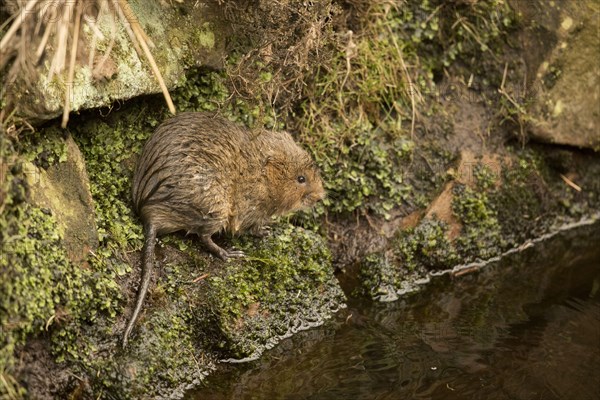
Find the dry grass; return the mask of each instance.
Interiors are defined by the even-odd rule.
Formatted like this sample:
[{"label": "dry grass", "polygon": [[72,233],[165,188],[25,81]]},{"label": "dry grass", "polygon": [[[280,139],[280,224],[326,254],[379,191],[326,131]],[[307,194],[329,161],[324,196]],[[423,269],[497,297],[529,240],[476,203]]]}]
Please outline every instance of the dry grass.
[{"label": "dry grass", "polygon": [[[418,104],[423,100],[420,91],[414,82],[414,69],[406,59],[405,52],[395,27],[393,14],[399,6],[393,2],[379,1],[357,7],[361,12],[354,25],[357,32],[350,30],[338,35],[336,46],[337,57],[328,65],[321,68],[304,90],[307,102],[303,105],[305,126],[301,129],[308,132],[321,131],[337,132],[341,122],[347,133],[354,127],[369,125],[377,127],[394,121],[398,126],[387,126],[386,130],[400,134],[406,131],[401,125],[403,121],[410,121],[410,136],[414,135],[415,123],[418,117]],[[344,139],[344,134],[340,134],[340,139]]]},{"label": "dry grass", "polygon": [[267,109],[277,109],[280,115],[289,113],[303,94],[307,79],[313,72],[316,66],[328,62],[331,57],[333,48],[331,44],[335,39],[334,26],[336,19],[343,11],[334,1],[308,2],[300,3],[287,1],[255,2],[232,0],[223,0],[223,7],[225,18],[233,29],[235,41],[230,46],[230,60],[227,72],[230,81],[229,86],[233,94],[233,99],[238,98],[258,105],[262,113]]},{"label": "dry grass", "polygon": [[[39,77],[39,65],[46,59],[49,63],[47,81],[51,80],[55,77],[61,77],[65,83],[62,126],[66,127],[71,106],[70,99],[73,89],[73,82],[76,66],[87,63],[91,71],[100,70],[110,55],[114,42],[116,27],[112,27],[112,36],[110,44],[96,65],[94,65],[97,40],[105,38],[97,24],[100,14],[110,12],[119,17],[112,20],[114,24],[121,23],[125,28],[140,58],[146,58],[160,86],[170,111],[175,114],[175,108],[161,74],[150,50],[151,42],[143,30],[126,0],[58,0],[51,2],[35,0],[21,1],[7,2],[12,15],[10,19],[10,26],[0,41],[0,70],[6,70],[3,81],[4,88],[9,87],[18,81],[25,90],[33,88]],[[3,99],[5,106],[0,114],[0,121],[5,121],[8,116],[6,110],[14,110],[18,105],[18,98],[10,95]],[[87,25],[93,34],[91,43],[84,43],[83,35],[79,35],[83,25]],[[79,46],[89,46],[88,52],[89,56],[83,56]]]}]

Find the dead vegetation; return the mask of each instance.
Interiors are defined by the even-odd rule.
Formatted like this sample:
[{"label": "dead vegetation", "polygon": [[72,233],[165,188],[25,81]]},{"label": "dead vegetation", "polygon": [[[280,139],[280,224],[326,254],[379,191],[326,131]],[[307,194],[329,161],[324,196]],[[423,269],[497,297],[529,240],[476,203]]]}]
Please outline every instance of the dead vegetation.
[{"label": "dead vegetation", "polygon": [[[323,105],[330,110],[337,108],[342,119],[362,119],[366,116],[341,116],[354,108],[350,103],[359,104],[360,114],[374,114],[380,100],[379,95],[387,98],[408,99],[410,112],[406,120],[412,120],[410,128],[413,132],[420,98],[419,90],[415,87],[409,65],[404,60],[402,45],[398,41],[398,28],[389,23],[392,13],[404,6],[403,2],[351,0],[338,2],[334,1],[304,2],[301,6],[291,2],[241,1],[223,1],[225,20],[231,24],[237,42],[231,43],[227,72],[233,97],[257,103],[262,112],[274,109],[285,119],[298,113],[298,104],[307,99],[312,103],[329,103],[321,96],[330,95],[339,100],[336,104]],[[317,82],[329,72],[335,72],[327,83]],[[392,107],[400,111],[397,105]]]},{"label": "dead vegetation", "polygon": [[232,26],[234,41],[229,46],[228,75],[233,99],[240,99],[258,104],[262,112],[275,107],[281,115],[290,112],[296,101],[303,95],[307,77],[313,73],[315,66],[327,63],[331,57],[334,48],[330,45],[336,41],[335,23],[343,9],[331,0],[326,1],[304,2],[300,5],[290,1],[231,1],[223,1],[224,20]]}]

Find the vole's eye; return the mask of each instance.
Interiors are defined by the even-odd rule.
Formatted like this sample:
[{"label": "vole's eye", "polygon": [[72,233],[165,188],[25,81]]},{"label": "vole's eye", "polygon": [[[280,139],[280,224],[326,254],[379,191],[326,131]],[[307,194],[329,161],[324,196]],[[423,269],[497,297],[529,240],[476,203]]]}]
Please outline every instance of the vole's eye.
[{"label": "vole's eye", "polygon": [[297,177],[297,181],[302,184],[303,183],[307,182],[306,181],[306,180],[305,176],[301,175]]}]

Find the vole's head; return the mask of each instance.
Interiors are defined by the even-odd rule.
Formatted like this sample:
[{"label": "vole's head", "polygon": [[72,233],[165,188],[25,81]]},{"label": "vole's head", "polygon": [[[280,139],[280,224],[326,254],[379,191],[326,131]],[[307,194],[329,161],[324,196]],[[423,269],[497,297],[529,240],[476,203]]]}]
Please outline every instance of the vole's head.
[{"label": "vole's head", "polygon": [[269,187],[272,191],[269,196],[275,203],[276,214],[282,214],[310,207],[325,198],[325,192],[318,168],[308,153],[293,142],[290,136],[290,141],[284,141],[281,147],[277,148],[268,155],[265,167],[265,171]]}]

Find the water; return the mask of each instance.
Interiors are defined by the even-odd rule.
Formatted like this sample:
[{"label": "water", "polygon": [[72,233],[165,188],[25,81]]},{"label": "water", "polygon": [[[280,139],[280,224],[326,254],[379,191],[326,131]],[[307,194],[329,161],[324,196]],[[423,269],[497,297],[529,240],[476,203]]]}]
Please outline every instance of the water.
[{"label": "water", "polygon": [[436,278],[421,292],[392,304],[353,303],[331,323],[323,327],[302,333],[282,343],[259,360],[248,364],[227,366],[224,371],[209,378],[205,387],[189,395],[190,399],[216,400],[227,399],[386,399],[600,399],[600,223],[592,225],[561,234],[519,253],[505,258],[478,272],[453,278],[449,275]]}]

